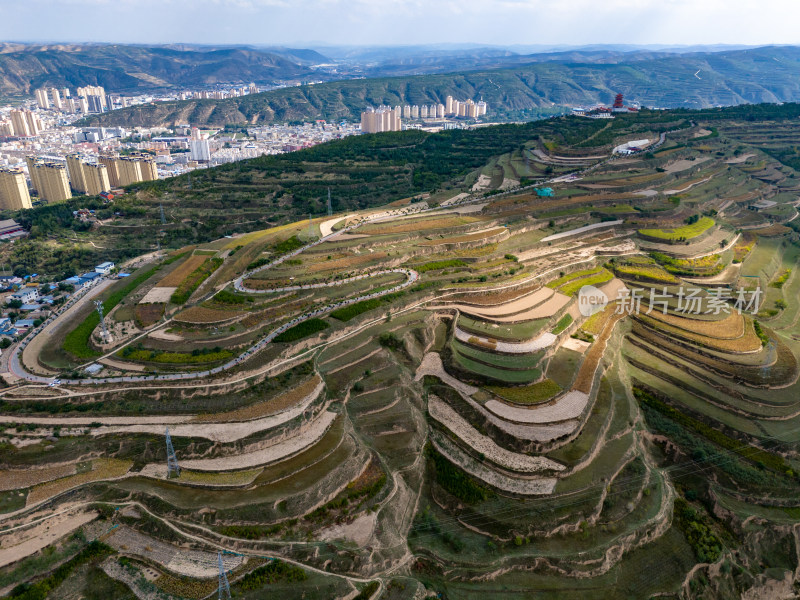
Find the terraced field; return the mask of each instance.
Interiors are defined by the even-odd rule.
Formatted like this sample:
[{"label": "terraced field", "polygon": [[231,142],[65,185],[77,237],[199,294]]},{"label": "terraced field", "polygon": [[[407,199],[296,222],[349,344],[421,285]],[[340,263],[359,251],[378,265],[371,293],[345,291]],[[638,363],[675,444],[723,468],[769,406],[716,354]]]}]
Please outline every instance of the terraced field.
[{"label": "terraced field", "polygon": [[[127,281],[99,291],[116,306],[113,341],[102,342],[89,296],[68,307],[3,355],[10,368],[0,395],[0,588],[64,575],[53,597],[90,598],[89,577],[106,577],[138,597],[215,598],[219,551],[228,562],[234,597],[339,598],[655,598],[711,600],[793,597],[797,590],[800,450],[800,305],[800,238],[791,219],[799,177],[756,145],[767,143],[770,127],[794,141],[797,117],[786,107],[772,107],[768,127],[756,113],[642,111],[601,123],[577,118],[551,119],[539,133],[462,172],[428,198],[337,214],[183,248],[144,265]],[[659,136],[665,139],[649,154],[612,157],[614,144]],[[554,189],[553,196],[539,196],[531,188],[503,191],[524,176]],[[579,293],[587,284],[605,291],[588,312]],[[754,198],[773,197],[779,207],[768,214],[749,209]],[[748,308],[737,305],[738,297],[756,298]]]}]

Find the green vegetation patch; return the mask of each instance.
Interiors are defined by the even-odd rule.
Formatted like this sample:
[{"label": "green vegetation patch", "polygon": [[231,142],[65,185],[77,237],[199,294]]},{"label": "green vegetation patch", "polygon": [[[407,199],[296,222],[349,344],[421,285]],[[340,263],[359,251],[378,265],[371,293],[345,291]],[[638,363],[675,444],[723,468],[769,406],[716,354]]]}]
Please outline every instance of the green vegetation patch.
[{"label": "green vegetation patch", "polygon": [[545,379],[541,381],[524,387],[513,387],[487,386],[487,390],[507,401],[517,404],[526,405],[532,405],[541,403],[551,399],[562,390],[561,386],[549,379]]},{"label": "green vegetation patch", "polygon": [[786,268],[776,280],[770,283],[771,287],[779,289],[783,287],[786,282],[789,278],[792,272],[792,268]]},{"label": "green vegetation patch", "polygon": [[268,564],[258,568],[243,577],[236,587],[244,591],[258,590],[262,588],[266,585],[281,582],[287,582],[292,583],[305,581],[308,577],[307,573],[301,568],[277,559],[275,559]]},{"label": "green vegetation patch", "polygon": [[67,579],[77,568],[88,562],[104,558],[114,553],[113,549],[105,544],[96,540],[91,542],[75,556],[60,566],[44,579],[34,584],[24,583],[15,587],[7,597],[19,600],[42,600],[51,596],[51,592]]},{"label": "green vegetation patch", "polygon": [[554,289],[558,288],[565,284],[577,279],[595,275],[604,271],[605,269],[601,266],[599,266],[594,268],[577,271],[564,275],[548,283],[547,282],[547,287]]},{"label": "green vegetation patch", "polygon": [[466,262],[459,259],[446,260],[432,261],[411,267],[417,271],[417,272],[422,273],[435,270],[468,266]]},{"label": "green vegetation patch", "polygon": [[451,347],[453,351],[483,363],[503,369],[516,370],[526,370],[536,368],[539,364],[543,355],[546,354],[544,350],[532,353],[515,355],[503,354],[487,350],[479,349],[464,343],[454,338]]},{"label": "green vegetation patch", "polygon": [[374,581],[369,583],[360,591],[358,595],[353,598],[353,600],[369,600],[376,593],[380,586],[380,584],[376,581]]},{"label": "green vegetation patch", "polygon": [[255,300],[251,297],[239,295],[229,291],[229,290],[224,289],[220,291],[213,297],[213,301],[220,304],[233,305],[241,305],[248,302],[252,303]]},{"label": "green vegetation patch", "polygon": [[174,304],[184,304],[195,290],[224,262],[220,257],[207,260],[188,276],[178,287],[171,297],[170,302]]},{"label": "green vegetation patch", "polygon": [[427,454],[434,471],[436,482],[449,493],[467,504],[473,504],[484,501],[494,496],[492,491],[477,483],[463,471],[454,465],[446,458],[432,447],[428,447]]},{"label": "green vegetation patch", "polygon": [[699,561],[705,563],[714,563],[720,557],[723,547],[721,540],[716,536],[700,513],[692,507],[683,498],[677,497],[674,504],[674,512],[677,524],[693,549]]},{"label": "green vegetation patch", "polygon": [[673,408],[657,398],[652,394],[640,388],[633,388],[634,395],[641,404],[651,407],[684,427],[699,434],[720,446],[735,453],[740,456],[779,473],[791,474],[791,466],[780,456],[755,447],[735,439],[715,429],[708,425]]},{"label": "green vegetation patch", "polygon": [[170,364],[200,364],[221,361],[229,358],[233,356],[233,352],[227,349],[215,348],[210,348],[196,349],[191,352],[171,352],[141,348],[126,347],[117,354],[121,357],[133,361],[137,361],[152,362]]},{"label": "green vegetation patch", "polygon": [[404,292],[397,292],[380,297],[369,299],[354,303],[335,310],[330,313],[331,317],[341,321],[348,321],[365,312],[376,309],[401,297]]},{"label": "green vegetation patch", "polygon": [[604,269],[600,273],[584,278],[575,280],[562,286],[558,291],[567,296],[571,296],[578,292],[583,287],[589,285],[597,286],[607,282],[613,278],[613,274]]},{"label": "green vegetation patch", "polygon": [[645,237],[670,242],[676,242],[687,241],[700,236],[715,225],[714,219],[704,216],[692,223],[673,229],[643,229],[639,230],[639,234]]},{"label": "green vegetation patch", "polygon": [[536,368],[525,370],[508,370],[504,368],[498,368],[467,357],[458,353],[454,353],[454,359],[456,364],[462,369],[478,376],[502,382],[515,383],[529,383],[537,380],[541,375],[540,369]]},{"label": "green vegetation patch", "polygon": [[326,329],[331,325],[328,322],[318,318],[311,318],[292,327],[283,332],[274,338],[275,342],[283,343],[296,341]]},{"label": "green vegetation patch", "polygon": [[631,279],[638,280],[646,280],[664,283],[677,283],[678,279],[659,266],[654,264],[650,265],[642,264],[623,264],[615,267],[615,272],[620,276]]},{"label": "green vegetation patch", "polygon": [[565,330],[572,324],[573,320],[572,316],[570,314],[566,314],[561,317],[552,331],[553,335],[557,335]]},{"label": "green vegetation patch", "polygon": [[[89,343],[92,333],[99,324],[99,316],[94,310],[73,330],[66,335],[62,346],[64,350],[77,358],[91,359],[101,354],[90,348]],[[135,277],[128,278],[124,286],[112,293],[104,302],[104,310],[107,315],[120,302],[154,274],[161,266],[156,266]],[[181,254],[168,260],[177,260]]]}]

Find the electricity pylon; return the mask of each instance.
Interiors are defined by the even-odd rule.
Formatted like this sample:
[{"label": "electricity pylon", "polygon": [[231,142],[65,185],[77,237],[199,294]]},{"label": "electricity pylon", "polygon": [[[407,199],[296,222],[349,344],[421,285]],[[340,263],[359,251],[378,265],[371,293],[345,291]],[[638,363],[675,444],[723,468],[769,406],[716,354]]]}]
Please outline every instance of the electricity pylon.
[{"label": "electricity pylon", "polygon": [[327,193],[327,212],[329,217],[332,216],[332,207],[331,196],[331,192],[330,188],[328,188]]},{"label": "electricity pylon", "polygon": [[103,306],[103,302],[99,300],[95,300],[94,302],[97,311],[99,315],[101,328],[102,332],[103,342],[108,343],[110,339],[110,336],[107,330],[104,318]]},{"label": "electricity pylon", "polygon": [[229,583],[223,562],[222,554],[218,552],[219,577],[218,596],[218,600],[231,599],[231,593]]},{"label": "electricity pylon", "polygon": [[169,431],[167,426],[166,431],[167,464],[168,470],[167,477],[169,478],[173,472],[178,476],[180,476],[180,469],[171,439]]}]

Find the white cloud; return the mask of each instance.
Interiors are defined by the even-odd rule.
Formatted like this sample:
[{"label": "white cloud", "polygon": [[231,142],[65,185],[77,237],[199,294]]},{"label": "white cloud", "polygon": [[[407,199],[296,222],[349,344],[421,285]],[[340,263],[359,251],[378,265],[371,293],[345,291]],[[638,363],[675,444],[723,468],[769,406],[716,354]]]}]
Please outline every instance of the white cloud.
[{"label": "white cloud", "polygon": [[0,0],[0,40],[118,41],[152,43],[185,42],[204,43],[297,43],[366,44],[463,43],[572,45],[606,43],[653,44],[691,44],[714,43],[757,44],[800,42],[796,24],[800,17],[800,4],[795,0],[438,0],[198,0]]}]

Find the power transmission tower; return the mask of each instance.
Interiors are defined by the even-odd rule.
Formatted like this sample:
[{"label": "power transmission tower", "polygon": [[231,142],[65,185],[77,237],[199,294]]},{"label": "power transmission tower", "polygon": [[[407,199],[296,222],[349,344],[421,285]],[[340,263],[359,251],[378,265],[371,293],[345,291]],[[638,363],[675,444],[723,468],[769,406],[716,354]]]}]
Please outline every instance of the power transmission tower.
[{"label": "power transmission tower", "polygon": [[227,599],[232,599],[228,578],[225,570],[221,553],[218,553],[219,577],[218,596],[218,600]]},{"label": "power transmission tower", "polygon": [[312,217],[310,213],[309,216],[309,227],[308,234],[309,240],[312,238],[313,234],[313,226]]},{"label": "power transmission tower", "polygon": [[332,216],[332,210],[331,193],[330,188],[328,188],[327,193],[328,193],[327,200],[327,212],[329,217]]},{"label": "power transmission tower", "polygon": [[180,476],[180,469],[171,439],[169,431],[167,426],[166,431],[167,464],[168,470],[167,478],[174,472],[178,476]]},{"label": "power transmission tower", "polygon": [[166,224],[166,220],[164,211],[163,206],[163,204],[161,204],[160,207],[160,216],[162,225]]},{"label": "power transmission tower", "polygon": [[95,300],[94,302],[97,311],[99,315],[102,333],[103,341],[104,343],[108,343],[110,339],[110,336],[107,330],[106,325],[104,319],[103,302],[99,300]]}]

